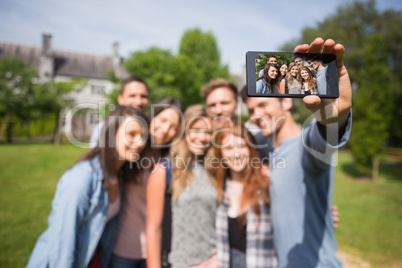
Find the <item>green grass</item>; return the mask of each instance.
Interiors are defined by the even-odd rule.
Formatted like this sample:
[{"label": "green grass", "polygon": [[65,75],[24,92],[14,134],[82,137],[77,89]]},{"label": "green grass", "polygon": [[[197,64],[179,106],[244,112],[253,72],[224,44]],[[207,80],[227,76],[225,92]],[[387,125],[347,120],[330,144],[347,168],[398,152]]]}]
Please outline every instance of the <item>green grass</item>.
[{"label": "green grass", "polygon": [[[5,268],[25,267],[37,238],[47,228],[47,220],[51,207],[51,203],[57,182],[61,176],[85,150],[69,145],[63,145],[59,147],[45,144],[17,144],[12,145],[0,145],[0,267]],[[341,220],[340,225],[336,232],[337,239],[341,250],[369,261],[373,267],[386,267],[402,263],[402,168],[401,161],[389,160],[381,162],[379,182],[375,183],[361,179],[355,179],[351,174],[355,172],[350,154],[342,150],[339,154],[339,163],[336,174],[334,204],[339,206]]]},{"label": "green grass", "polygon": [[5,268],[25,267],[31,252],[38,237],[46,229],[47,223],[47,218],[51,208],[51,203],[55,190],[56,185],[60,177],[75,161],[85,150],[69,145],[64,145],[57,147],[52,145],[36,144],[21,144],[19,145],[0,145],[0,241],[0,267]]},{"label": "green grass", "polygon": [[340,226],[336,231],[336,236],[341,250],[360,257],[368,261],[375,267],[389,267],[395,263],[402,264],[402,163],[392,159],[383,160],[380,165],[380,177],[378,182],[374,183],[367,179],[357,179],[351,175],[355,173],[351,155],[344,151],[339,152],[339,165],[337,169],[335,185],[334,204],[338,205],[341,219]]}]

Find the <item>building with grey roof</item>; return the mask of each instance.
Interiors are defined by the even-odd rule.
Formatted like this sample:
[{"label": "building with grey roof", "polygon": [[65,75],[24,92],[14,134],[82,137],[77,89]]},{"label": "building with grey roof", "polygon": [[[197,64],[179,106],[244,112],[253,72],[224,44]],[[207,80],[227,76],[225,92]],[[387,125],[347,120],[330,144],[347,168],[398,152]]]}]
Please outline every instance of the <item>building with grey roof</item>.
[{"label": "building with grey roof", "polygon": [[75,102],[70,106],[63,109],[64,117],[70,112],[81,109],[81,112],[75,112],[71,122],[64,127],[65,133],[69,132],[78,141],[89,137],[98,120],[98,107],[108,101],[103,94],[109,93],[117,86],[107,79],[108,72],[112,69],[118,78],[125,78],[129,75],[122,66],[123,60],[118,53],[118,43],[113,44],[111,55],[93,55],[93,54],[53,49],[51,43],[52,39],[52,35],[48,34],[42,34],[42,46],[36,46],[0,41],[0,58],[16,56],[37,69],[39,77],[39,83],[47,82],[52,80],[56,82],[70,81],[75,78],[82,79],[88,83],[81,91],[71,93],[71,97]]}]

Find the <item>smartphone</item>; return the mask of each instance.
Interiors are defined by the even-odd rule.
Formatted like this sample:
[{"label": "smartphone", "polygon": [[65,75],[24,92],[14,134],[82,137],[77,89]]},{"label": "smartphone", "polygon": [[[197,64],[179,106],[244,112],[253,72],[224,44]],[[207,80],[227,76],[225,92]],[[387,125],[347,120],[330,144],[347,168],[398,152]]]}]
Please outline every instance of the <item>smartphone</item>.
[{"label": "smartphone", "polygon": [[246,53],[246,63],[248,96],[255,97],[279,97],[302,98],[308,95],[317,95],[322,98],[330,98],[334,99],[339,97],[338,77],[336,63],[336,56],[333,54],[309,53],[271,52],[264,52],[250,51]]}]

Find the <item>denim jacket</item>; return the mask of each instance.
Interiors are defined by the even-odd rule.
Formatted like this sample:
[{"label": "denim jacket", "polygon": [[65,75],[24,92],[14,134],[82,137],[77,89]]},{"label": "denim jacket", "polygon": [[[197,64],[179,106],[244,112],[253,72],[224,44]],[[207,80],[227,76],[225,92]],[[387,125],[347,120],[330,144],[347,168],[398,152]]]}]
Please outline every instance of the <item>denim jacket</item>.
[{"label": "denim jacket", "polygon": [[[108,210],[108,192],[102,187],[103,177],[99,157],[93,158],[95,159],[82,161],[66,171],[64,175],[59,180],[54,198],[52,202],[52,210],[48,219],[48,228],[39,238],[36,244],[27,266],[28,268],[49,267],[87,267],[98,245],[109,245],[109,248],[102,247],[102,251],[111,254],[113,248],[117,230],[117,219],[112,219],[107,225],[108,234],[104,234],[107,220]],[[99,243],[104,236],[108,237],[110,243]],[[102,266],[108,265],[104,263]]]}]

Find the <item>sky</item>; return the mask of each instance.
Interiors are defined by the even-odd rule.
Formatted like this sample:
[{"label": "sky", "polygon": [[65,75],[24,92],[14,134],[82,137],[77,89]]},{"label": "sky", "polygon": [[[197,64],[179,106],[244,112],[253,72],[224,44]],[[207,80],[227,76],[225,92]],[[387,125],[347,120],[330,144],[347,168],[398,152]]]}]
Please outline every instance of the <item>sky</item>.
[{"label": "sky", "polygon": [[[231,73],[238,74],[242,72],[245,64],[245,52],[250,51],[278,51],[281,45],[300,36],[303,28],[308,26],[313,27],[328,16],[336,13],[337,8],[353,2],[353,0],[339,0],[333,1],[311,0],[306,1],[294,0],[279,0],[275,1],[263,0],[246,1],[208,0],[197,1],[167,0],[67,0],[0,0],[0,40],[9,42],[40,46],[42,42],[42,33],[52,33],[52,47],[56,49],[102,55],[111,55],[113,42],[119,42],[119,54],[126,58],[136,51],[143,51],[153,46],[170,50],[173,54],[177,53],[181,37],[186,30],[197,27],[206,32],[211,31],[216,38],[221,54],[222,64],[228,64]],[[377,8],[381,11],[388,9],[402,10],[402,0],[377,0]]]}]

